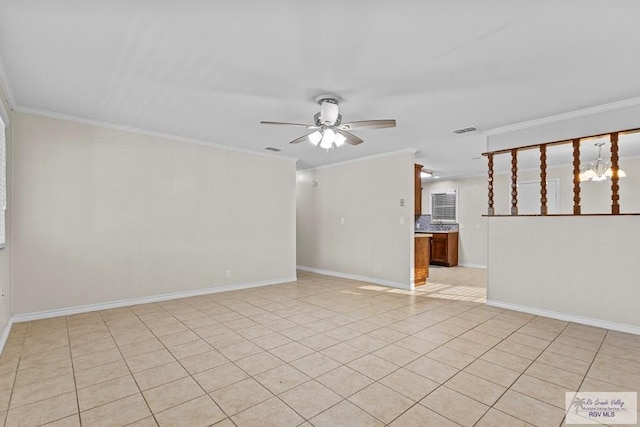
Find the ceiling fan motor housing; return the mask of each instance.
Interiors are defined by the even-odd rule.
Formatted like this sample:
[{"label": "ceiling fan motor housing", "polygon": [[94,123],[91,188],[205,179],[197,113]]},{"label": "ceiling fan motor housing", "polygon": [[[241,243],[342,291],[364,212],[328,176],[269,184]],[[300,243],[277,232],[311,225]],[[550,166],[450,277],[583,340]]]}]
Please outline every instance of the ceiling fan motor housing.
[{"label": "ceiling fan motor housing", "polygon": [[321,110],[319,114],[320,123],[330,126],[336,125],[339,115],[340,117],[338,101],[334,98],[330,98],[328,97],[317,100],[321,107]]}]

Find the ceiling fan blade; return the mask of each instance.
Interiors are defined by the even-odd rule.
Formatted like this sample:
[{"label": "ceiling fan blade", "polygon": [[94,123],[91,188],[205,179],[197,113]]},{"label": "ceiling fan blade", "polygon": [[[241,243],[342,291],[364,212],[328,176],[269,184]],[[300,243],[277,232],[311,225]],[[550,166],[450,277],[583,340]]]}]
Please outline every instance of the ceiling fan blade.
[{"label": "ceiling fan blade", "polygon": [[359,121],[347,123],[342,123],[337,127],[341,130],[349,130],[372,129],[387,128],[396,127],[396,120],[392,119],[385,119],[383,120],[373,120]]},{"label": "ceiling fan blade", "polygon": [[289,142],[289,144],[295,144],[308,140],[309,135],[313,134],[315,131],[308,134],[304,135]]},{"label": "ceiling fan blade", "polygon": [[260,124],[275,125],[280,125],[295,126],[304,127],[308,129],[316,129],[320,127],[313,125],[302,124],[296,123],[281,122],[265,121],[261,121]]},{"label": "ceiling fan blade", "polygon": [[338,132],[343,135],[347,139],[344,141],[352,145],[357,145],[365,141],[355,135],[343,130],[342,130]]}]

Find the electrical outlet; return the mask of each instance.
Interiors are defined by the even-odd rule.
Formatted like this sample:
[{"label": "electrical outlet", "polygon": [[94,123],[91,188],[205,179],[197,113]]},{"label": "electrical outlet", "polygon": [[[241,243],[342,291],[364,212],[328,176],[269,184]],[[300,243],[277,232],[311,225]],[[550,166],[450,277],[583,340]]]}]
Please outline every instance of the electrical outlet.
[{"label": "electrical outlet", "polygon": [[231,277],[231,270],[226,270],[225,274],[225,278],[228,279],[232,278]]}]

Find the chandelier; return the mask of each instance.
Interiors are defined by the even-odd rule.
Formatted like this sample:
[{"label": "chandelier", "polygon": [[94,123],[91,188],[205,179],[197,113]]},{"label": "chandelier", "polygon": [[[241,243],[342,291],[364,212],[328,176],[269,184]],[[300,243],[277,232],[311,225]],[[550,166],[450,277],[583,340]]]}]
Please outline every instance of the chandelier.
[{"label": "chandelier", "polygon": [[[606,143],[600,142],[595,144],[598,148],[598,156],[595,162],[590,162],[584,171],[579,174],[580,181],[602,181],[610,178],[613,174],[610,161],[605,162],[602,156],[602,146]],[[626,173],[622,169],[618,168],[618,178],[626,177]]]}]

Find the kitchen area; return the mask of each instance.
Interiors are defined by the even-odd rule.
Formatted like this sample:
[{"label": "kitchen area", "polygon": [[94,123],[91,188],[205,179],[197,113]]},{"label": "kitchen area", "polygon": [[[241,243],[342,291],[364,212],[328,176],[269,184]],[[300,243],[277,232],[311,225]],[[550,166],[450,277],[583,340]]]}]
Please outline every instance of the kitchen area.
[{"label": "kitchen area", "polygon": [[414,250],[414,282],[415,286],[425,285],[429,276],[429,265],[448,267],[458,266],[458,235],[459,231],[457,223],[438,221],[433,221],[430,213],[423,213],[422,202],[422,183],[421,174],[423,166],[416,163],[414,172],[415,180],[415,210],[414,215],[415,219]]}]

